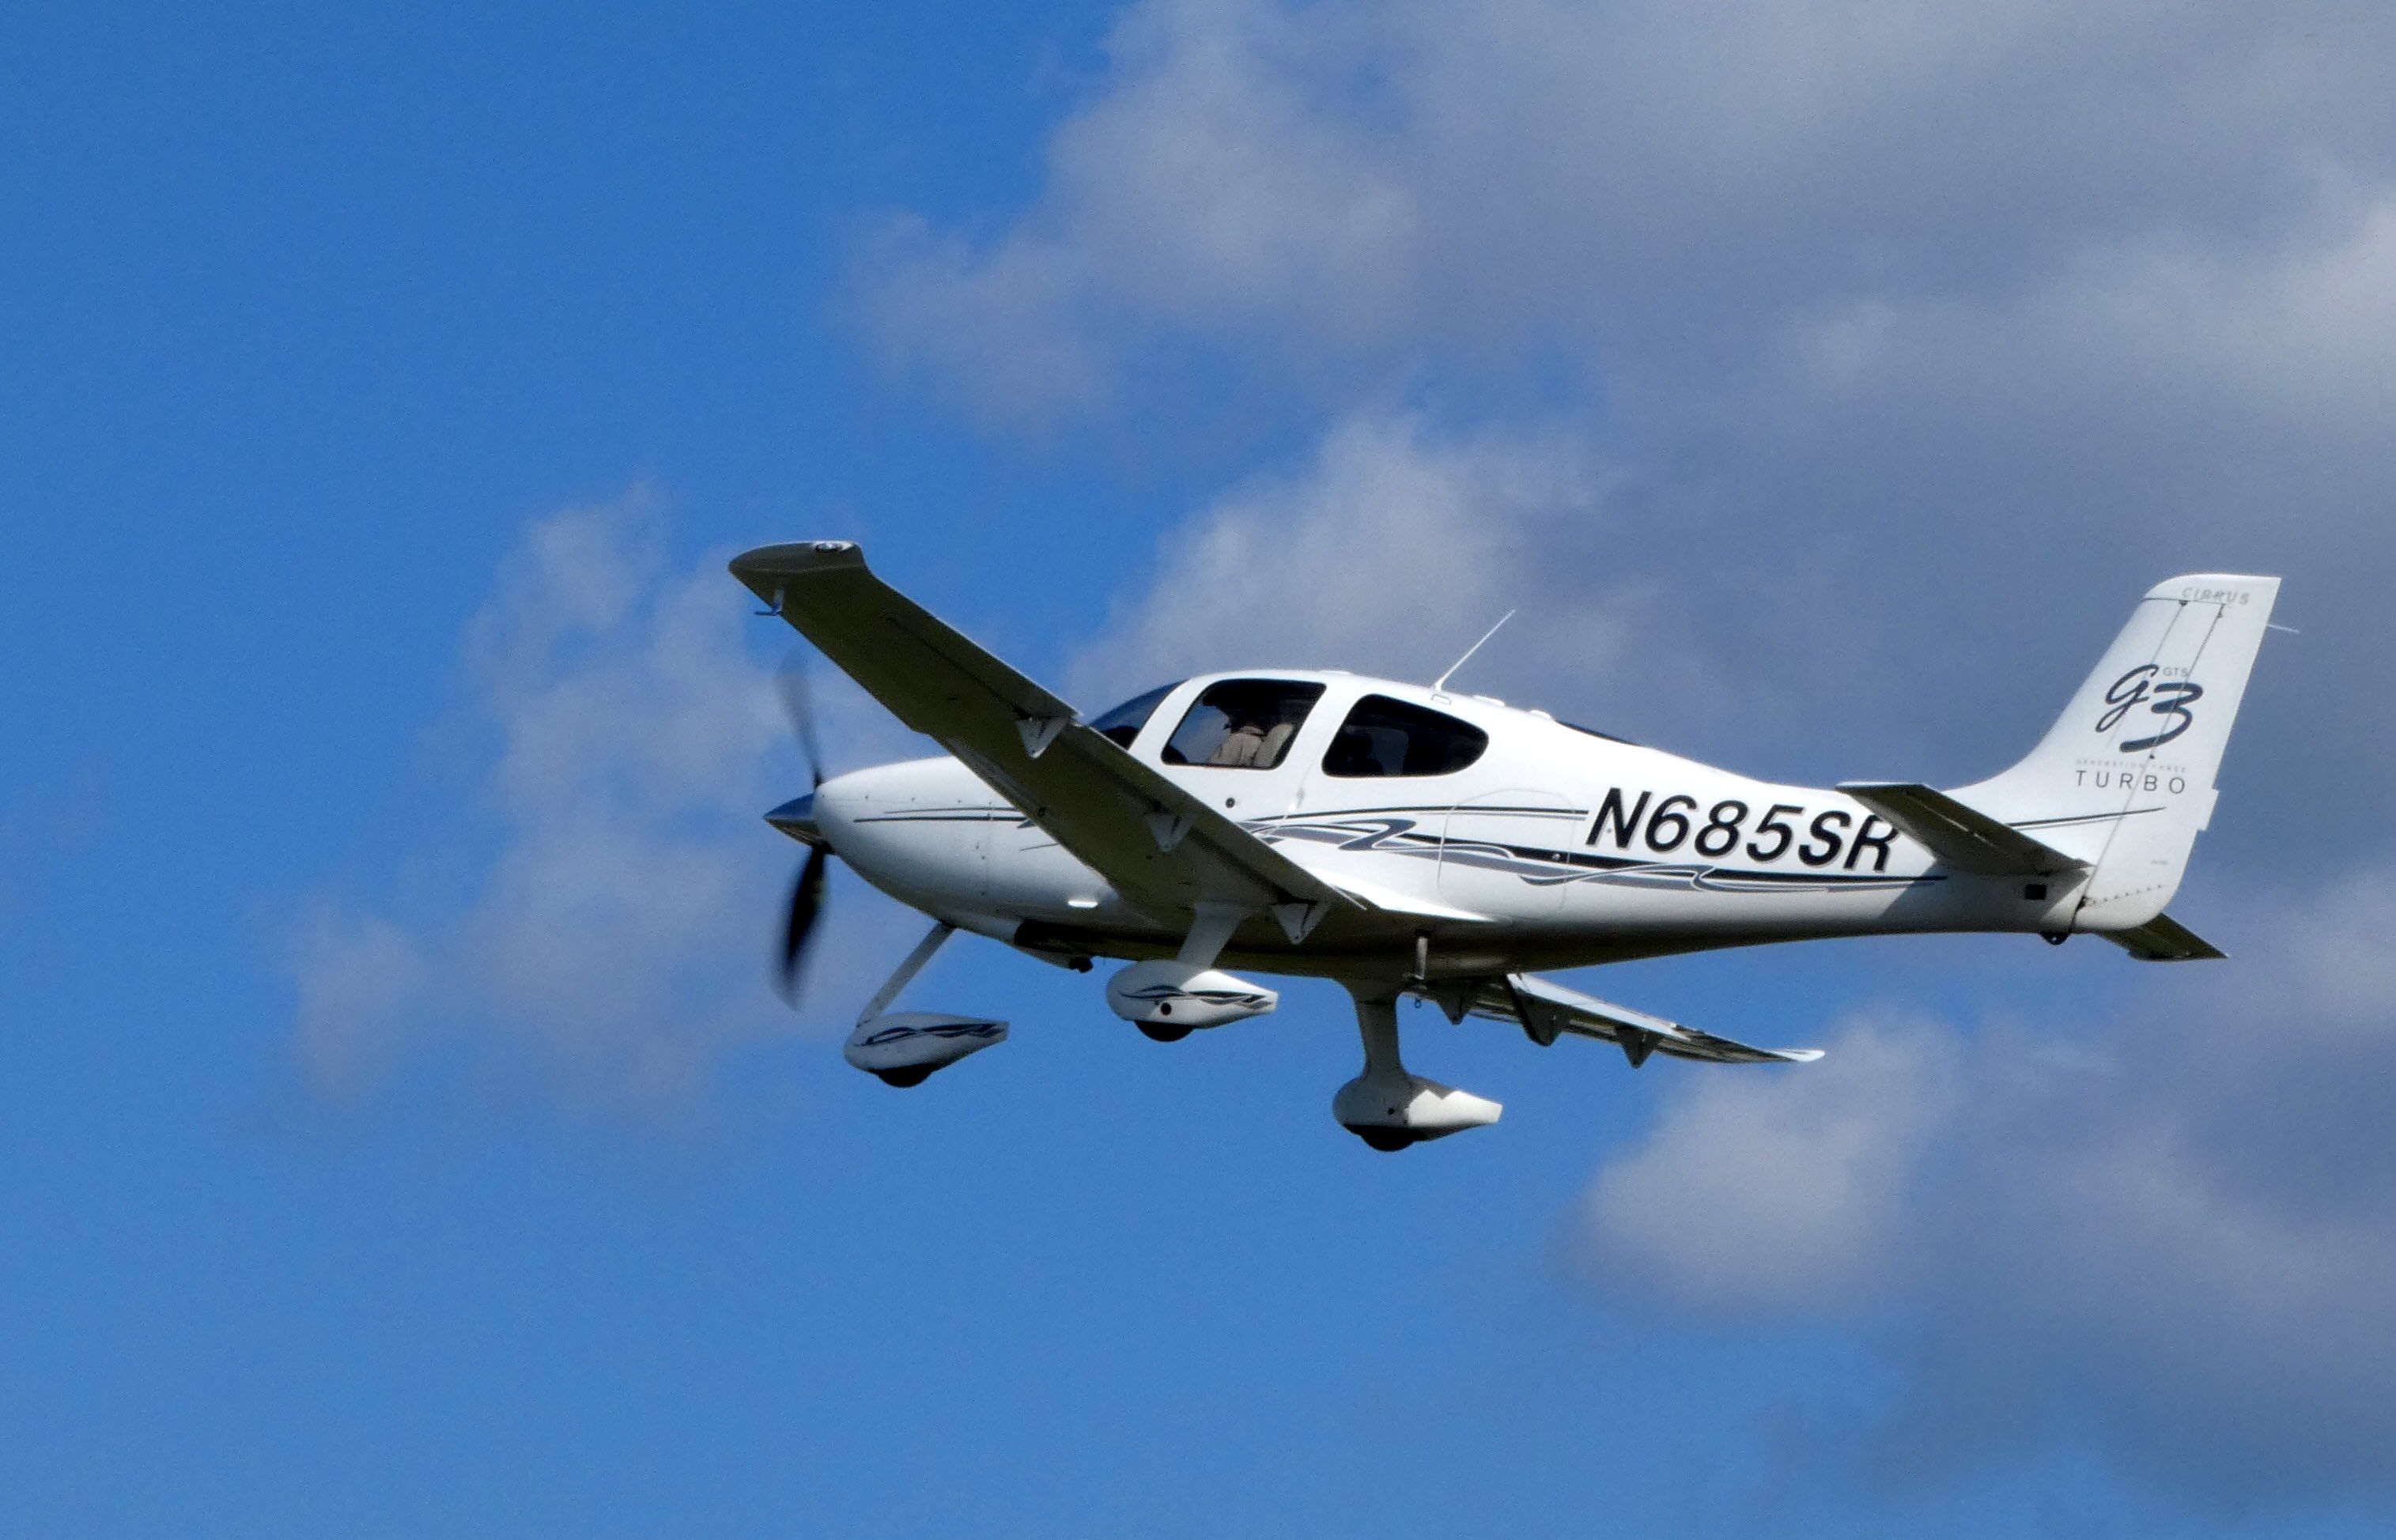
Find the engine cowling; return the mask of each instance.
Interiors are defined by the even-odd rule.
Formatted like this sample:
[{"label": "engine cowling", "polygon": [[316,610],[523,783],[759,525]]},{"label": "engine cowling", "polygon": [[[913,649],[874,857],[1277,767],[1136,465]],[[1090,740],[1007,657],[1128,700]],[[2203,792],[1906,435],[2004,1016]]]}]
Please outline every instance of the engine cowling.
[{"label": "engine cowling", "polygon": [[1377,1149],[1390,1150],[1497,1122],[1503,1112],[1500,1103],[1403,1071],[1370,1071],[1344,1083],[1335,1095],[1332,1109],[1338,1122]]},{"label": "engine cowling", "polygon": [[1178,1037],[1192,1029],[1213,1027],[1270,1013],[1277,1007],[1278,992],[1228,973],[1173,961],[1152,961],[1126,966],[1110,980],[1107,990],[1108,1003],[1117,1015],[1142,1027],[1151,1036]]},{"label": "engine cowling", "polygon": [[1003,1021],[910,1010],[869,1017],[859,1023],[843,1047],[846,1061],[897,1087],[918,1085],[933,1072],[1005,1039],[1008,1026]]}]

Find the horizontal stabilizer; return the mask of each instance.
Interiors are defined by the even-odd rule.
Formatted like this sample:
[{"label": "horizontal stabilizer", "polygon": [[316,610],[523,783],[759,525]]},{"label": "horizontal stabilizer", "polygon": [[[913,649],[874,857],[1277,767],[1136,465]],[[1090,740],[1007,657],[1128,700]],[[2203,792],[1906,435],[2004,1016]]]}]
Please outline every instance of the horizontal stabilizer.
[{"label": "horizontal stabilizer", "polygon": [[1513,975],[1475,983],[1452,1012],[1459,1020],[1463,1012],[1520,1026],[1536,1042],[1547,1046],[1564,1033],[1617,1042],[1636,1068],[1654,1051],[1690,1060],[1722,1063],[1810,1062],[1823,1056],[1820,1050],[1764,1048],[1742,1043],[1633,1009],[1601,1001],[1534,975]]},{"label": "horizontal stabilizer", "polygon": [[2088,866],[1928,786],[1916,783],[1843,782],[1836,789],[1877,813],[1931,852],[1944,866],[1988,876],[2044,876],[2084,870]]},{"label": "horizontal stabilizer", "polygon": [[2149,962],[2172,962],[2223,959],[2227,955],[2165,914],[2127,931],[2094,933],[2125,949],[2136,960]]}]

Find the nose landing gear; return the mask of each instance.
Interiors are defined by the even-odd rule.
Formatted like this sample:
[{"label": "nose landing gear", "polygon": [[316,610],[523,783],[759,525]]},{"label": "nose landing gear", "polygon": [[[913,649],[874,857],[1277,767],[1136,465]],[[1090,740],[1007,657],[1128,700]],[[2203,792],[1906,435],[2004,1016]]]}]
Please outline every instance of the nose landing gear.
[{"label": "nose landing gear", "polygon": [[888,1005],[953,932],[952,925],[939,922],[930,931],[867,1005],[843,1051],[847,1062],[897,1088],[918,1086],[935,1071],[1006,1038],[1007,1024],[993,1019],[911,1011],[884,1014]]}]

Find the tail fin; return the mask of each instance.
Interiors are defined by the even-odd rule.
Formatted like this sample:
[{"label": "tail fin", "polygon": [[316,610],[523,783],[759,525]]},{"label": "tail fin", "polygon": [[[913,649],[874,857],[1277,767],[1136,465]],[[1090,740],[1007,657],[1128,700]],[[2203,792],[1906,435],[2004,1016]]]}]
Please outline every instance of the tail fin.
[{"label": "tail fin", "polygon": [[2109,932],[2135,928],[2157,918],[2178,886],[2197,833],[2207,825],[2216,798],[2216,775],[2280,586],[2277,577],[2193,575],[2168,579],[2150,591],[2112,645],[2036,749],[2018,764],[1953,796],[2092,866],[2072,928]]}]

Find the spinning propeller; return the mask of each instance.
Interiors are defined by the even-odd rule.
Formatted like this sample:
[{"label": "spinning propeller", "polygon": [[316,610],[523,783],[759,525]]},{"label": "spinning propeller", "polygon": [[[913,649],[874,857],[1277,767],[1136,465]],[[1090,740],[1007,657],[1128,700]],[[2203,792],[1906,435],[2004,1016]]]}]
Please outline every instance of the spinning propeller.
[{"label": "spinning propeller", "polygon": [[803,662],[795,651],[778,672],[777,683],[780,698],[806,763],[811,787],[809,793],[776,807],[766,815],[767,821],[809,846],[792,892],[776,976],[777,989],[794,1009],[798,1003],[798,985],[805,954],[822,908],[832,851],[814,822],[814,793],[825,780]]}]

